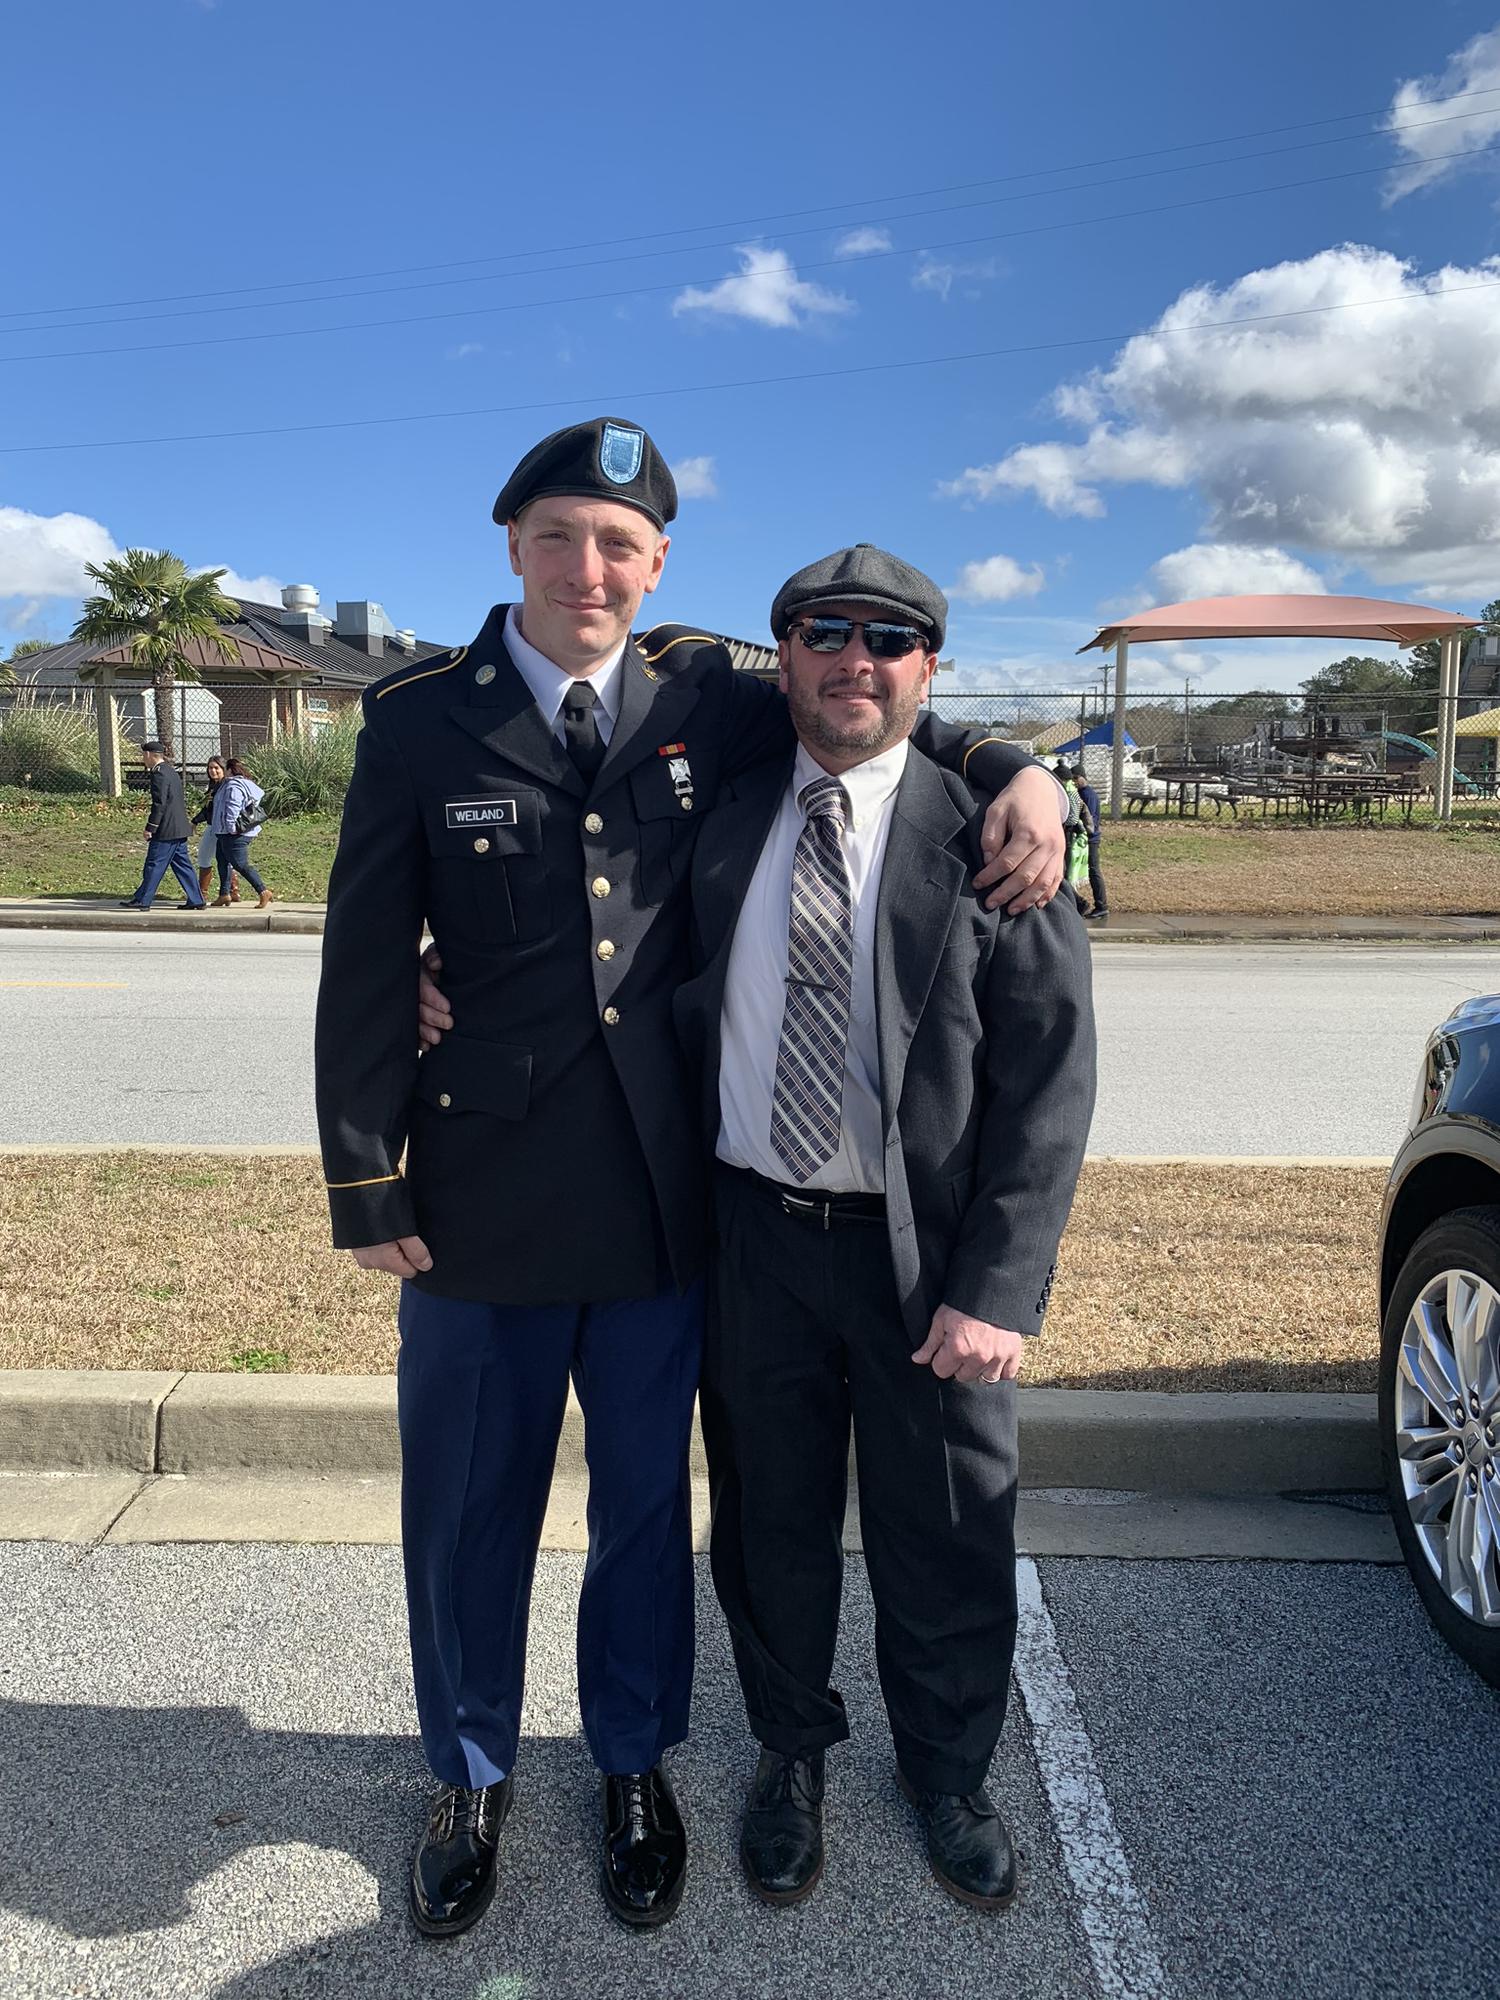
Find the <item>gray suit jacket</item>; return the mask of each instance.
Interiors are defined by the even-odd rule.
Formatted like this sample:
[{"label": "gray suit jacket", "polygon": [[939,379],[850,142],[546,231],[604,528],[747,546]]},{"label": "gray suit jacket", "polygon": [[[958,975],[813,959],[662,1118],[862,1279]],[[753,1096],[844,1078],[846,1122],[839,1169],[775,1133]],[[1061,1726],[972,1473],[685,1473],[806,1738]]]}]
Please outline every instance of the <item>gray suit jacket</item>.
[{"label": "gray suit jacket", "polygon": [[[895,1278],[908,1330],[919,1344],[939,1303],[1022,1333],[1040,1332],[1093,1109],[1096,1058],[1089,947],[1074,899],[1064,896],[1014,919],[985,911],[970,879],[980,864],[978,802],[962,783],[912,750],[895,800],[877,907],[875,969],[888,1231]],[[699,837],[691,878],[695,975],[677,994],[673,1017],[701,1079],[701,1114],[710,1151],[717,1140],[721,1008],[731,945],[742,903],[790,774],[791,760],[773,762],[729,783]]]}]

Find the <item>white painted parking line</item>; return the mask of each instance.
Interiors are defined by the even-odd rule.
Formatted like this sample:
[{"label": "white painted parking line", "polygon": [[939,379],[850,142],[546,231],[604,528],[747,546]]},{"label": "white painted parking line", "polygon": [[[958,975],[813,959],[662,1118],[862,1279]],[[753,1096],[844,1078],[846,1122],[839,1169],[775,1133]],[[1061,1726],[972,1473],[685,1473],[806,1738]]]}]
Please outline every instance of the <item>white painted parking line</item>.
[{"label": "white painted parking line", "polygon": [[1166,2000],[1168,1985],[1150,1930],[1147,1904],[1134,1883],[1092,1751],[1034,1561],[1023,1557],[1018,1563],[1018,1628],[1015,1668],[1029,1720],[1035,1752],[1100,1991],[1105,2000]]}]

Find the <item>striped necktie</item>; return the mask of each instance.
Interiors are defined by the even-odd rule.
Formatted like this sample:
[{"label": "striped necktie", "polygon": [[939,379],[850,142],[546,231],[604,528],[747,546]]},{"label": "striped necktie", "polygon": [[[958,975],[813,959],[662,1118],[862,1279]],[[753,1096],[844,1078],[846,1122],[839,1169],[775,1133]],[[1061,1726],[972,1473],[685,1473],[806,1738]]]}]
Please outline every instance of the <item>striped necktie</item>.
[{"label": "striped necktie", "polygon": [[789,921],[787,995],[776,1066],[770,1134],[771,1149],[799,1185],[835,1156],[840,1145],[842,1096],[852,981],[853,952],[851,891],[841,844],[849,802],[841,782],[830,776],[814,780],[799,794],[806,818],[795,848]]}]

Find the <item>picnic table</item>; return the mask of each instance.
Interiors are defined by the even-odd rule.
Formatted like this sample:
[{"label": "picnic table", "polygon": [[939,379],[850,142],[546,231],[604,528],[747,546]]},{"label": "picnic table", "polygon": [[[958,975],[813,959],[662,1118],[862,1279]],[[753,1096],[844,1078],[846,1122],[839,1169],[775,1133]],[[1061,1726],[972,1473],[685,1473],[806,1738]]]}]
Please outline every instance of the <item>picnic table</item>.
[{"label": "picnic table", "polygon": [[1231,781],[1232,796],[1260,799],[1266,810],[1278,816],[1303,814],[1315,821],[1347,816],[1353,818],[1385,817],[1390,807],[1396,806],[1408,823],[1423,788],[1415,776],[1376,772],[1333,772],[1316,770],[1306,773],[1266,775],[1255,778],[1237,778]]},{"label": "picnic table", "polygon": [[[1175,788],[1177,817],[1187,817],[1189,797],[1193,816],[1200,816],[1205,786],[1210,788],[1206,795],[1214,806],[1216,818],[1227,807],[1237,819],[1232,787],[1224,771],[1215,767],[1155,765],[1148,772],[1149,784],[1161,785],[1164,811],[1171,815]],[[1126,798],[1123,803],[1126,813],[1133,805],[1140,816],[1155,802],[1148,785],[1147,792]]]}]

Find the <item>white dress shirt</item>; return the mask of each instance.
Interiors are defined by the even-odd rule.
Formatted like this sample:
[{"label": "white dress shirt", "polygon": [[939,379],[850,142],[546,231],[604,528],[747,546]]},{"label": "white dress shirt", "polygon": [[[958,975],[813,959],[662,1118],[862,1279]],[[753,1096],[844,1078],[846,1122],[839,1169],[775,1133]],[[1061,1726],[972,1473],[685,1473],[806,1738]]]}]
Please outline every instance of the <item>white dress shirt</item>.
[{"label": "white dress shirt", "polygon": [[[748,888],[731,947],[721,1019],[719,1159],[789,1185],[789,1170],[771,1149],[770,1134],[777,1057],[786,1005],[789,921],[795,848],[806,818],[800,794],[809,783],[829,775],[799,746],[792,775]],[[909,750],[906,741],[840,775],[849,804],[841,846],[850,882],[853,941],[852,989],[844,1074],[841,1139],[838,1151],[805,1185],[828,1192],[884,1192],[883,1141],[874,967],[875,920],[894,798]]]},{"label": "white dress shirt", "polygon": [[505,646],[557,740],[565,741],[562,711],[565,695],[576,679],[584,681],[594,689],[596,698],[594,713],[602,742],[608,745],[618,713],[621,691],[621,670],[626,642],[588,676],[577,677],[567,674],[527,641],[520,630],[517,605],[508,608],[504,629]]}]

